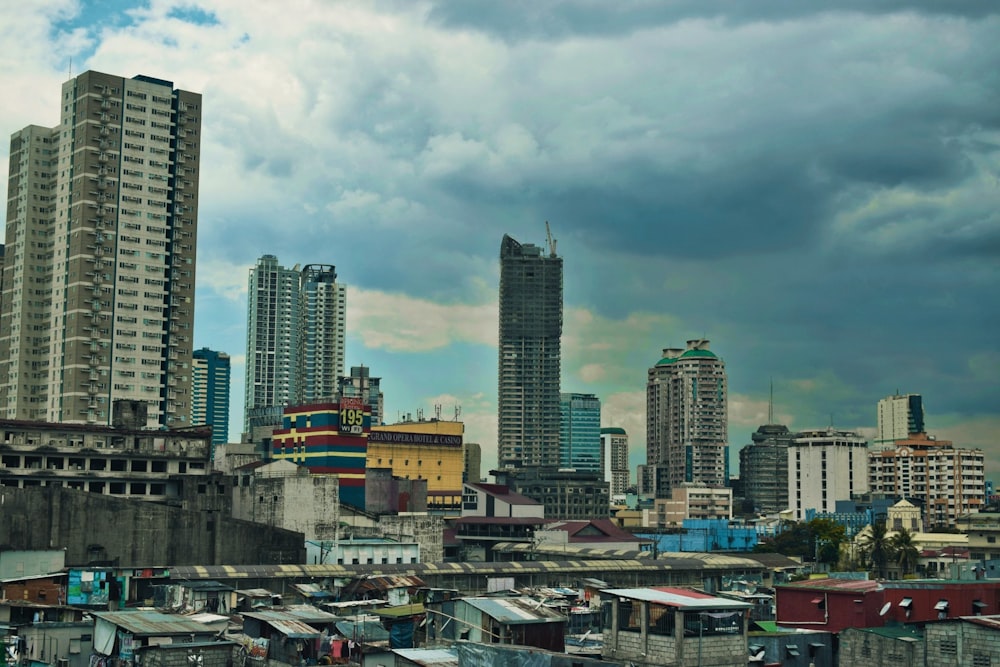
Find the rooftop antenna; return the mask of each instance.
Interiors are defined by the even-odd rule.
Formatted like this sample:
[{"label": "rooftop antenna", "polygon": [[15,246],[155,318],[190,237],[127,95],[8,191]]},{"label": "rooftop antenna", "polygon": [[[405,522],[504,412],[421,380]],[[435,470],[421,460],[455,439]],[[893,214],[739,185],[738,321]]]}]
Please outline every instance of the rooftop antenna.
[{"label": "rooftop antenna", "polygon": [[435,404],[434,406],[435,416],[438,421],[440,421],[441,414],[442,410],[442,405],[440,404]]},{"label": "rooftop antenna", "polygon": [[768,420],[768,424],[774,424],[773,401],[773,376],[770,380],[770,394],[769,403]]},{"label": "rooftop antenna", "polygon": [[550,226],[548,220],[545,223],[546,228],[547,240],[549,248],[550,257],[556,257],[556,246],[557,240],[553,238],[551,233]]},{"label": "rooftop antenna", "polygon": [[72,57],[71,55],[69,59],[68,72],[68,79],[72,79]]},{"label": "rooftop antenna", "polygon": [[454,421],[459,421],[459,418],[461,414],[462,410],[461,406],[456,404],[454,410]]}]

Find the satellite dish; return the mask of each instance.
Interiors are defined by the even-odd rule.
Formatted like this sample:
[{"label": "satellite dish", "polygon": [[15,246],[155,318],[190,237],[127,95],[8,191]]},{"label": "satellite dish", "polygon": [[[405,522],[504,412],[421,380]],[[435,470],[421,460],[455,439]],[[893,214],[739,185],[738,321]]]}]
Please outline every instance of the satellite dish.
[{"label": "satellite dish", "polygon": [[891,602],[886,602],[881,609],[879,613],[880,616],[884,616],[887,614],[891,607]]},{"label": "satellite dish", "polygon": [[761,650],[758,654],[750,657],[750,661],[754,662],[763,661],[764,659],[765,654],[765,650]]}]

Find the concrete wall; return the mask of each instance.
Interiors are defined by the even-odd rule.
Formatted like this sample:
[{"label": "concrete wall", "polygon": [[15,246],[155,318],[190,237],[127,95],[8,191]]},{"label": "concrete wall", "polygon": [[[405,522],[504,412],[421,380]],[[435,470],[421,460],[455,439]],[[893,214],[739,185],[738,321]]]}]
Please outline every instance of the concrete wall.
[{"label": "concrete wall", "polygon": [[[916,633],[911,637],[901,637],[887,636],[865,629],[849,628],[840,632],[839,664],[844,665],[864,665],[868,667],[895,667],[901,665],[909,665],[914,667],[922,665],[933,665],[940,667],[960,664],[956,662],[939,662],[932,660],[925,661],[926,646],[922,637]],[[769,653],[767,659],[772,659]]]},{"label": "concrete wall", "polygon": [[444,522],[441,516],[416,514],[412,515],[383,515],[379,520],[379,532],[383,536],[405,542],[415,542],[419,544],[421,562],[442,562],[444,558],[443,547],[443,536]]},{"label": "concrete wall", "polygon": [[[231,667],[234,663],[234,649],[236,645],[231,642],[219,642],[215,644],[166,644],[143,652],[143,667],[190,667],[194,665],[201,667]],[[194,660],[188,657],[192,655],[198,657]]]},{"label": "concrete wall", "polygon": [[303,533],[306,540],[335,540],[340,515],[339,482],[336,476],[326,475],[293,474],[282,476],[248,476],[241,479],[241,485],[233,489],[233,517],[270,526]]},{"label": "concrete wall", "polygon": [[[978,667],[982,665],[1000,665],[1000,630],[964,621],[955,622],[928,624],[925,629],[926,664],[938,667]],[[918,664],[913,662],[895,664]]]},{"label": "concrete wall", "polygon": [[94,624],[92,620],[85,622],[45,622],[21,627],[17,633],[25,639],[26,652],[23,656],[35,661],[46,662],[55,665],[58,659],[68,659],[70,667],[88,667],[91,653]]},{"label": "concrete wall", "polygon": [[88,565],[92,544],[102,547],[107,559],[121,566],[303,563],[305,558],[303,534],[229,518],[218,512],[189,510],[160,504],[123,499],[56,487],[40,487],[25,489],[0,489],[0,541],[16,549],[66,548],[66,566]]}]

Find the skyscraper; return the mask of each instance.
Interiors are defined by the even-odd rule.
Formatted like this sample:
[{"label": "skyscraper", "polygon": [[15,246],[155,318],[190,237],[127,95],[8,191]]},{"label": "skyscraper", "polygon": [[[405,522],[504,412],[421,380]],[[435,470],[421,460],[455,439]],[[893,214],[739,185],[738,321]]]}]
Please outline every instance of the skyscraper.
[{"label": "skyscraper", "polygon": [[0,417],[108,425],[114,400],[125,399],[146,403],[149,426],[175,427],[189,424],[199,182],[201,95],[173,88],[173,83],[143,75],[127,79],[90,70],[62,84],[60,124],[53,128],[31,125],[11,135],[5,266],[0,321]]},{"label": "skyscraper", "polygon": [[215,351],[206,347],[193,351],[193,396],[192,424],[210,424],[213,428],[212,443],[214,460],[214,446],[228,443],[229,400],[231,367],[229,355],[223,352]]},{"label": "skyscraper", "polygon": [[709,350],[709,340],[688,340],[686,349],[667,348],[663,350],[662,358],[648,371],[647,388],[647,471],[653,472],[652,491],[658,499],[670,497],[670,490],[685,482],[724,487],[728,481],[728,444],[727,379],[724,362]]},{"label": "skyscraper", "polygon": [[546,255],[539,246],[520,243],[505,234],[500,249],[498,409],[498,463],[500,468],[537,467],[542,466],[555,467],[559,466],[560,379],[563,290],[562,259],[556,255],[552,242]]},{"label": "skyscraper", "polygon": [[364,403],[370,407],[371,413],[371,418],[370,422],[372,426],[380,426],[384,424],[384,396],[380,388],[381,377],[370,377],[370,369],[364,365],[351,367],[349,376],[341,377],[339,381],[339,392],[341,397],[360,397]]},{"label": "skyscraper", "polygon": [[877,431],[874,443],[877,447],[893,447],[896,441],[908,439],[911,434],[925,433],[924,414],[921,394],[907,394],[890,396],[879,400],[877,411]]},{"label": "skyscraper", "polygon": [[247,361],[245,401],[245,430],[250,433],[255,427],[281,424],[284,407],[332,400],[337,394],[339,382],[344,373],[346,306],[346,287],[337,281],[335,266],[311,263],[302,269],[297,265],[291,269],[281,266],[275,255],[263,255],[250,272],[248,292]]},{"label": "skyscraper", "polygon": [[560,397],[560,467],[564,469],[574,469],[579,471],[596,472],[603,474],[601,444],[601,402],[594,394],[562,393]]},{"label": "skyscraper", "polygon": [[751,435],[752,443],[740,449],[740,481],[743,487],[745,499],[751,502],[755,511],[765,513],[784,511],[788,508],[788,447],[794,437],[787,426],[769,423],[761,426]]}]

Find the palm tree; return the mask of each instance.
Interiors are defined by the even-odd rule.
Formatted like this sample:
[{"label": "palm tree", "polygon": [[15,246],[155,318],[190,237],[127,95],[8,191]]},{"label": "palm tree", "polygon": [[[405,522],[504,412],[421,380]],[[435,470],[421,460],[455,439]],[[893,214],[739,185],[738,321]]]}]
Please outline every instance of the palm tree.
[{"label": "palm tree", "polygon": [[884,519],[871,524],[869,533],[865,536],[863,546],[866,553],[869,566],[876,578],[885,578],[887,566],[892,556],[892,546],[891,541],[887,534],[887,529]]},{"label": "palm tree", "polygon": [[919,555],[919,551],[914,543],[912,534],[904,528],[890,539],[890,544],[891,548],[894,553],[896,563],[900,568],[903,575],[914,572],[918,563]]}]

